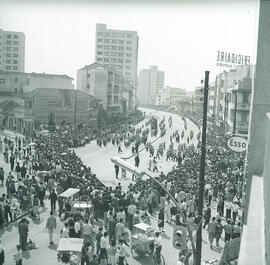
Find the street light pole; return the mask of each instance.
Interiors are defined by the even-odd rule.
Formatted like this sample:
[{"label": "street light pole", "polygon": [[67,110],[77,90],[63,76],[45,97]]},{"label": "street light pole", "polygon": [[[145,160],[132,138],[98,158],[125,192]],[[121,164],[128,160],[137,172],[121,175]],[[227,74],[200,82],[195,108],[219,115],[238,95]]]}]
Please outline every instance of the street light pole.
[{"label": "street light pole", "polygon": [[206,145],[206,137],[207,117],[207,113],[208,95],[209,75],[210,71],[205,71],[204,92],[203,116],[202,134],[201,155],[200,167],[199,186],[199,192],[198,213],[198,218],[199,216],[196,242],[196,246],[195,265],[201,265],[201,260],[202,240],[202,221],[201,223],[203,212],[203,204],[204,194],[205,178],[204,180],[205,174],[205,167]]}]

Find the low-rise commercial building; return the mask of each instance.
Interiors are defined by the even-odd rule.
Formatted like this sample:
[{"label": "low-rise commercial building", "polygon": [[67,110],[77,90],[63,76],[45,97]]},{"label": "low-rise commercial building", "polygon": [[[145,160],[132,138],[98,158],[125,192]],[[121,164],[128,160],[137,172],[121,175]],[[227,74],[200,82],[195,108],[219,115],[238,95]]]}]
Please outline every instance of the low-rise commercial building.
[{"label": "low-rise commercial building", "polygon": [[114,69],[104,65],[97,63],[92,64],[82,68],[77,71],[77,89],[83,91],[88,94],[101,99],[101,102],[104,108],[109,114],[113,113],[117,113],[124,112],[127,110],[132,110],[134,106],[133,97],[133,93],[134,91],[132,83],[125,78],[122,74]]}]

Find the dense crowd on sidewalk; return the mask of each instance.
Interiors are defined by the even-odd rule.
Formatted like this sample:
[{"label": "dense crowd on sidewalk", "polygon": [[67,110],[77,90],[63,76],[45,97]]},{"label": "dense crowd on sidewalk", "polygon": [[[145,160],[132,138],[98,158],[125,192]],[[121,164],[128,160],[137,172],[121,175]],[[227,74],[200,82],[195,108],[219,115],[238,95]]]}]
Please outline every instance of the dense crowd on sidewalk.
[{"label": "dense crowd on sidewalk", "polygon": [[[128,253],[125,249],[125,245],[129,245],[128,236],[132,230],[134,224],[139,222],[150,214],[157,213],[158,227],[160,233],[164,233],[165,222],[183,223],[173,202],[167,197],[165,192],[150,179],[146,180],[138,180],[129,186],[128,190],[124,191],[120,183],[114,188],[105,186],[94,173],[91,168],[84,165],[79,157],[70,148],[83,145],[89,140],[97,139],[97,144],[104,147],[109,142],[119,144],[123,143],[133,135],[140,134],[140,142],[144,143],[152,162],[150,169],[154,171],[156,161],[165,154],[166,144],[161,144],[157,150],[153,150],[153,146],[146,141],[149,131],[145,128],[135,132],[133,125],[141,121],[142,116],[126,123],[120,121],[95,131],[83,130],[57,130],[52,134],[40,135],[32,139],[20,140],[22,143],[20,148],[18,141],[5,145],[4,149],[8,157],[7,161],[10,165],[10,172],[6,180],[7,195],[2,196],[0,209],[2,213],[3,221],[9,221],[8,216],[12,216],[6,205],[10,206],[16,203],[22,209],[32,208],[33,217],[38,217],[47,191],[51,202],[52,214],[56,209],[56,202],[58,202],[58,211],[61,222],[61,237],[79,237],[84,239],[84,245],[82,251],[82,264],[116,264],[116,256],[120,264],[124,264]],[[227,240],[240,235],[238,227],[235,223],[240,221],[239,206],[243,206],[242,197],[244,157],[240,155],[234,156],[232,152],[226,149],[226,138],[220,130],[210,128],[208,132],[208,141],[205,194],[206,206],[205,210],[204,227],[208,226],[210,244],[215,237],[218,244],[221,233],[225,230],[225,239]],[[161,172],[157,178],[178,201],[189,223],[195,227],[197,222],[198,188],[198,181],[200,154],[200,146],[188,145],[182,142],[182,137],[178,133],[174,132],[170,140],[169,148],[176,146],[176,156],[166,158],[177,160],[178,164],[166,175]],[[61,200],[58,195],[70,187],[80,188],[80,198],[91,202],[93,206],[93,216],[87,209],[84,213],[71,211],[72,206],[69,200]],[[217,209],[218,215],[211,219],[211,206],[213,201],[217,201]],[[49,221],[50,244],[53,244],[52,232],[55,226],[54,221]],[[94,227],[102,219],[104,223],[97,233],[93,233]],[[225,215],[228,224],[220,227],[221,219]],[[25,250],[25,236],[20,246]],[[39,172],[51,172],[42,177]],[[135,140],[135,153],[139,150]],[[15,168],[16,158],[19,163]],[[14,165],[11,164],[14,155]],[[66,258],[62,256],[62,260]]]}]

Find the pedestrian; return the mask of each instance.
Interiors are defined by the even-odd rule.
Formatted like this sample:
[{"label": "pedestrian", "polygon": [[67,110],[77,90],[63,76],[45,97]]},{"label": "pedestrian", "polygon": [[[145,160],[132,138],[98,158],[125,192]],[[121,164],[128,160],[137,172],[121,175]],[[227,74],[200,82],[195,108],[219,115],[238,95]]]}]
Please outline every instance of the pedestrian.
[{"label": "pedestrian", "polygon": [[121,153],[122,153],[121,144],[119,141],[118,148],[118,154]]},{"label": "pedestrian", "polygon": [[114,240],[110,242],[110,246],[108,250],[107,249],[108,261],[108,265],[117,265],[117,259],[116,257],[117,249],[115,240]]},{"label": "pedestrian", "polygon": [[51,211],[55,211],[56,209],[57,194],[56,193],[54,189],[52,189],[52,191],[49,196],[49,198],[51,206]]},{"label": "pedestrian", "polygon": [[125,264],[128,265],[127,261],[126,260],[126,257],[129,256],[129,255],[126,250],[124,243],[124,240],[122,239],[120,239],[119,242],[120,245],[118,254],[119,256],[119,258],[118,265],[124,265],[124,261],[125,262],[127,263]]},{"label": "pedestrian", "polygon": [[83,226],[83,231],[82,236],[84,240],[84,242],[89,242],[92,247],[94,247],[92,235],[92,230],[93,228],[91,224],[88,219],[85,219]]},{"label": "pedestrian", "polygon": [[160,259],[162,247],[160,233],[158,232],[155,233],[154,244],[155,250],[155,254],[157,258],[157,264],[160,264],[161,262],[161,257]]},{"label": "pedestrian", "polygon": [[14,257],[15,259],[15,264],[18,265],[22,265],[22,258],[23,258],[22,256],[21,249],[20,245],[18,245],[16,246],[17,252]]},{"label": "pedestrian", "polygon": [[10,160],[10,166],[12,172],[14,169],[14,167],[15,157],[13,153],[11,153]]},{"label": "pedestrian", "polygon": [[115,167],[115,174],[117,179],[118,179],[119,169],[119,165],[115,164],[114,169]]},{"label": "pedestrian", "polygon": [[122,217],[116,225],[115,228],[115,235],[118,242],[119,242],[119,241],[121,238],[122,234],[123,234],[125,229],[125,225],[123,223],[123,219]]},{"label": "pedestrian", "polygon": [[17,163],[15,169],[17,180],[18,180],[21,174],[21,168],[18,162]]},{"label": "pedestrian", "polygon": [[138,167],[139,167],[140,161],[139,154],[137,153],[135,157],[135,166]]},{"label": "pedestrian", "polygon": [[215,238],[216,230],[216,222],[215,217],[212,217],[212,219],[210,223],[209,221],[208,228],[208,236],[211,250],[213,247],[213,239]]},{"label": "pedestrian", "polygon": [[204,219],[205,220],[203,228],[205,229],[206,225],[208,225],[210,221],[211,217],[211,210],[210,206],[207,206],[207,209],[205,210]]},{"label": "pedestrian", "polygon": [[2,187],[4,183],[4,170],[1,166],[0,169],[0,180]]},{"label": "pedestrian", "polygon": [[103,232],[103,227],[99,227],[99,230],[97,234],[96,235],[96,255],[99,256],[100,248],[100,241],[103,235],[102,230]]},{"label": "pedestrian", "polygon": [[164,224],[165,220],[163,219],[165,219],[164,210],[162,209],[161,208],[158,214],[158,225],[159,231],[163,233],[165,232],[164,229]]},{"label": "pedestrian", "polygon": [[157,167],[157,162],[155,157],[153,157],[153,163],[152,161],[153,167],[153,172],[157,172],[156,171],[158,172],[159,171]]},{"label": "pedestrian", "polygon": [[131,232],[133,228],[133,222],[134,216],[136,212],[137,208],[133,199],[128,207],[128,212],[129,228]]},{"label": "pedestrian", "polygon": [[231,240],[232,234],[232,227],[230,219],[228,219],[227,222],[228,223],[224,225],[225,237],[224,241],[226,244],[226,242]]},{"label": "pedestrian", "polygon": [[99,265],[101,261],[102,260],[106,259],[107,263],[106,264],[108,263],[107,252],[107,251],[109,248],[110,247],[109,242],[108,232],[104,232],[103,236],[101,237],[100,244],[100,252],[98,261]]},{"label": "pedestrian", "polygon": [[216,240],[216,247],[219,247],[219,241],[221,237],[223,231],[223,227],[221,221],[221,219],[219,218],[217,219],[216,228],[215,236]]},{"label": "pedestrian", "polygon": [[33,205],[33,215],[34,217],[38,217],[40,220],[39,205],[39,201],[36,195],[34,195],[33,202],[32,201]]},{"label": "pedestrian", "polygon": [[83,245],[81,253],[81,265],[90,265],[89,254],[89,249],[90,243],[88,242],[84,242]]},{"label": "pedestrian", "polygon": [[1,240],[0,241],[0,265],[3,265],[5,261],[5,254]]},{"label": "pedestrian", "polygon": [[25,251],[26,249],[28,233],[29,232],[28,225],[29,223],[27,219],[25,218],[23,218],[19,223],[18,228],[19,232],[20,246],[20,250]]},{"label": "pedestrian", "polygon": [[51,245],[55,244],[53,242],[53,230],[56,229],[57,224],[56,219],[53,215],[53,211],[50,211],[50,215],[47,220],[46,225],[46,229],[48,229],[49,237],[50,246]]}]

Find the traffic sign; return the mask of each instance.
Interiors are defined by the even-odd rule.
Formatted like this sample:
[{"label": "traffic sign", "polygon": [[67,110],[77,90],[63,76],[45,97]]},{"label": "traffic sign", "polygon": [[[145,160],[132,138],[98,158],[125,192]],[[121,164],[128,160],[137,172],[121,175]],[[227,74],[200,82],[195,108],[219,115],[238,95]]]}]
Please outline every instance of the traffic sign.
[{"label": "traffic sign", "polygon": [[232,137],[228,140],[227,144],[230,149],[235,152],[242,152],[246,151],[248,144],[247,145],[247,140],[244,138],[236,136],[235,136],[233,137]]}]

